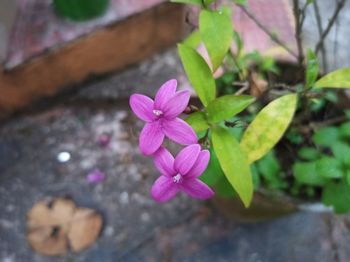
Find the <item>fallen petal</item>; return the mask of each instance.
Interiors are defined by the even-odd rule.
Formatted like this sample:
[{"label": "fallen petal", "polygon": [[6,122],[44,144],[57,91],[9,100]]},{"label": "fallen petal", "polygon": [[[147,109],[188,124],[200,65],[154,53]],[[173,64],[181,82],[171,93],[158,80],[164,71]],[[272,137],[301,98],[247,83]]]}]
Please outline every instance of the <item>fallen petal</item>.
[{"label": "fallen petal", "polygon": [[168,150],[162,147],[161,147],[155,152],[154,157],[154,161],[155,165],[162,175],[168,176],[172,176],[176,174],[175,173],[173,166],[174,166],[174,158]]},{"label": "fallen petal", "polygon": [[167,120],[163,121],[163,131],[167,137],[174,141],[175,142],[182,145],[189,145],[197,143],[197,137],[194,131],[190,125],[183,120],[179,118],[175,118],[174,120]]},{"label": "fallen petal", "polygon": [[165,202],[171,199],[176,195],[179,190],[179,186],[173,182],[173,181],[172,177],[164,176],[160,176],[154,183],[151,190],[151,194],[154,200],[158,202]]},{"label": "fallen petal", "polygon": [[164,105],[174,96],[176,89],[177,85],[177,81],[175,79],[171,79],[163,84],[160,88],[155,97],[154,106],[154,108],[159,109],[163,108]]},{"label": "fallen petal", "polygon": [[153,113],[153,108],[154,104],[153,100],[146,96],[139,94],[133,94],[130,98],[130,99],[129,103],[132,110],[137,117],[146,122],[150,122],[156,119],[156,117]]},{"label": "fallen petal", "polygon": [[111,140],[111,135],[108,133],[101,133],[103,134],[99,135],[97,140],[98,144],[102,147],[107,147]]},{"label": "fallen petal", "polygon": [[175,159],[174,166],[175,170],[181,174],[182,175],[187,174],[187,173],[193,166],[197,159],[201,149],[199,145],[198,144],[195,144],[188,146],[181,150],[178,154]]},{"label": "fallen petal", "polygon": [[158,150],[162,143],[164,139],[164,134],[161,129],[159,121],[157,121],[150,123],[146,123],[142,131],[141,132],[139,140],[139,147],[141,151],[144,155],[150,155],[154,153]]},{"label": "fallen petal", "polygon": [[106,176],[105,175],[105,174],[98,169],[94,169],[96,170],[91,171],[87,176],[86,178],[89,183],[94,183],[94,184],[103,182],[104,181]]},{"label": "fallen petal", "polygon": [[213,197],[214,193],[214,191],[207,185],[203,182],[195,178],[190,178],[192,179],[185,179],[181,185],[182,186],[182,190],[190,196],[194,198],[204,200]]},{"label": "fallen petal", "polygon": [[210,156],[210,154],[208,150],[204,150],[200,152],[196,161],[193,166],[188,172],[186,175],[186,178],[195,178],[200,176],[205,170],[206,169],[209,162]]}]

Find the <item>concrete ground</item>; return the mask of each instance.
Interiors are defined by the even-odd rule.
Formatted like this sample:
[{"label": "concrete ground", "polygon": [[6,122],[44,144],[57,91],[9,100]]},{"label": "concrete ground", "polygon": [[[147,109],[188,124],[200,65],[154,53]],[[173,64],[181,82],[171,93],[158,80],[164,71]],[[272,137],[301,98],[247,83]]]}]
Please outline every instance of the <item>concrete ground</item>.
[{"label": "concrete ground", "polygon": [[[151,159],[141,156],[137,148],[137,136],[143,124],[132,115],[128,106],[128,97],[133,91],[153,95],[162,82],[170,78],[178,78],[182,86],[186,85],[175,50],[170,50],[124,72],[110,75],[82,85],[79,91],[46,102],[34,109],[18,115],[2,123],[0,127],[0,211],[0,261],[6,262],[49,261],[99,261],[103,262],[126,261],[238,261],[246,262],[315,261],[320,262],[347,261],[350,256],[350,217],[301,212],[279,219],[258,224],[241,224],[222,216],[211,202],[200,202],[183,195],[168,203],[160,205],[152,201],[148,191],[158,174],[153,166]],[[93,207],[103,214],[104,226],[101,235],[93,246],[80,253],[57,258],[44,257],[33,252],[25,241],[25,229],[26,213],[37,200],[56,196],[69,196],[80,206]],[[87,173],[97,167],[107,175],[106,181],[97,185],[88,184],[86,180]],[[97,137],[106,133],[111,134],[111,143],[106,147],[100,147]],[[71,157],[67,162],[60,163],[56,157],[62,152],[68,152]]]}]

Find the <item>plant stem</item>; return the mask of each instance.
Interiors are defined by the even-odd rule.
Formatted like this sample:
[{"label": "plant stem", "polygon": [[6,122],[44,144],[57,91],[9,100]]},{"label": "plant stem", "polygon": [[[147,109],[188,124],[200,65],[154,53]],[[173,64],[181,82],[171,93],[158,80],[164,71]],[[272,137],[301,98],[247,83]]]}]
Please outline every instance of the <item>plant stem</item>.
[{"label": "plant stem", "polygon": [[298,129],[303,133],[305,134],[311,132],[311,131],[315,131],[321,128],[336,124],[341,123],[347,120],[349,118],[346,116],[340,116],[338,117],[333,118],[320,122],[310,122],[309,124],[300,126],[299,127]]},{"label": "plant stem", "polygon": [[251,12],[247,10],[244,6],[238,5],[246,15],[254,21],[258,27],[264,31],[271,39],[273,41],[282,47],[289,53],[293,56],[293,57],[298,58],[298,55],[281,40],[275,35],[269,31],[269,29],[258,20]]},{"label": "plant stem", "polygon": [[330,31],[336,20],[339,14],[339,13],[344,6],[345,4],[345,0],[338,0],[337,3],[337,5],[332,16],[331,17],[327,25],[325,30],[323,32],[316,46],[315,51],[316,55],[320,50],[322,45],[326,37]]},{"label": "plant stem", "polygon": [[304,59],[304,54],[303,50],[301,32],[302,34],[302,25],[304,21],[305,15],[305,6],[302,11],[299,6],[299,0],[293,0],[293,11],[295,19],[295,36],[297,44],[298,54],[298,64],[302,67]]},{"label": "plant stem", "polygon": [[[316,2],[315,0],[313,3],[313,5],[316,18],[318,31],[320,39],[321,39],[323,30],[322,27],[322,22],[320,13],[317,0]],[[328,70],[328,65],[325,48],[324,41],[322,41],[320,45],[322,60],[323,72],[327,72]]]}]

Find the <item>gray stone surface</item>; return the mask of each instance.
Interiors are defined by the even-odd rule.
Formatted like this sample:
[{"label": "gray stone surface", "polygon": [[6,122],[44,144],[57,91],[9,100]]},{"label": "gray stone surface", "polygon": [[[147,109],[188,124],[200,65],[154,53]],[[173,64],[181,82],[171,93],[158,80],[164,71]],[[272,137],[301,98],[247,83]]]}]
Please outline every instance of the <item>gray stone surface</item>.
[{"label": "gray stone surface", "polygon": [[[155,91],[164,80],[174,77],[183,78],[178,60],[173,49],[136,67],[89,84],[74,96],[40,111],[20,115],[1,124],[0,129],[0,205],[3,209],[0,213],[0,261],[26,262],[31,261],[99,261],[103,262],[126,261],[308,261],[348,261],[350,248],[349,221],[347,217],[336,217],[332,215],[301,213],[259,224],[243,225],[222,216],[210,202],[195,201],[183,195],[168,203],[160,205],[152,201],[149,192],[152,183],[157,178],[157,173],[150,159],[140,155],[137,148],[137,135],[143,125],[130,112],[127,101],[131,92],[137,91],[153,95]],[[44,257],[33,252],[25,241],[25,225],[26,213],[36,201],[55,196],[70,196],[78,205],[95,208],[104,215],[104,227],[101,235],[93,246],[80,253],[58,258]],[[107,175],[106,181],[98,185],[87,184],[86,173],[97,167]],[[105,149],[97,142],[99,135],[109,132],[112,136],[111,142]],[[71,157],[68,162],[60,163],[57,159],[59,152],[69,152]]]}]

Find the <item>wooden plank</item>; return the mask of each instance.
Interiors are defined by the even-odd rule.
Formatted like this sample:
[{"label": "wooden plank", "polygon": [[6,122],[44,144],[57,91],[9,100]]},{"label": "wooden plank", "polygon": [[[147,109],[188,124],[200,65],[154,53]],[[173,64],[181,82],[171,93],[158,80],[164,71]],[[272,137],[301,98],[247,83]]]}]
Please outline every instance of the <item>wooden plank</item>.
[{"label": "wooden plank", "polygon": [[121,69],[127,66],[138,62],[165,48],[170,46],[180,40],[184,33],[184,6],[175,4],[165,3],[134,16],[81,38],[61,48],[54,50],[23,65],[10,71],[0,71],[0,115],[4,115],[26,105],[40,98],[53,95],[61,89],[78,83],[93,75],[98,75]]}]

